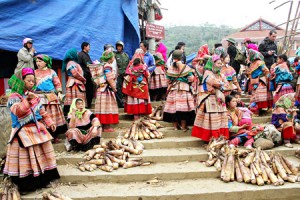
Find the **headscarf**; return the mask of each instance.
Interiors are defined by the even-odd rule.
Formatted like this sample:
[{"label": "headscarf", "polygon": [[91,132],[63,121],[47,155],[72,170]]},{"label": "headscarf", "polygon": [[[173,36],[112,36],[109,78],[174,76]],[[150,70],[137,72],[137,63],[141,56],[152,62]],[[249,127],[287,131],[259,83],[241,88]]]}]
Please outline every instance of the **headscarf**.
[{"label": "headscarf", "polygon": [[[13,93],[14,92],[15,92],[21,95],[25,94],[24,93],[24,90],[26,90],[25,85],[25,81],[24,83],[23,77],[30,74],[34,75],[34,70],[31,68],[24,68],[18,71],[13,75],[12,76],[8,81],[8,83]],[[35,89],[35,85],[32,89],[34,90]]]},{"label": "headscarf", "polygon": [[156,52],[154,55],[154,58],[156,62],[157,60],[157,64],[158,66],[165,65],[165,62],[163,57],[161,53],[160,52]]},{"label": "headscarf", "polygon": [[167,54],[167,48],[161,41],[158,45],[158,47],[156,51],[156,52],[161,53],[164,61],[167,61],[166,52]]},{"label": "headscarf", "polygon": [[35,55],[35,60],[38,59],[39,59],[43,60],[46,64],[47,67],[51,69],[52,67],[52,58],[49,56],[45,54],[40,54],[36,56]]},{"label": "headscarf", "polygon": [[63,60],[62,69],[63,72],[66,71],[66,67],[68,62],[71,61],[79,62],[78,61],[78,54],[76,49],[74,48],[72,48],[68,50],[65,55]]},{"label": "headscarf", "polygon": [[107,50],[103,52],[101,58],[100,56],[100,60],[104,62],[108,62],[108,60],[112,59],[114,56],[113,50],[112,52],[109,48],[109,50]]},{"label": "headscarf", "polygon": [[[75,109],[76,109],[75,115],[77,117],[75,118],[82,119],[82,117],[84,113],[87,109],[85,107],[85,103],[83,99],[79,98],[76,98],[72,100],[72,104],[71,104],[68,114],[68,116],[71,116],[72,114],[72,110]],[[82,106],[84,107],[82,111],[77,110],[76,103],[77,100],[81,100],[82,101],[84,105]]]},{"label": "headscarf", "polygon": [[216,48],[214,53],[217,55],[218,55],[222,58],[224,58],[228,55],[224,47],[219,47],[217,48]]},{"label": "headscarf", "polygon": [[220,75],[221,68],[215,68],[214,66],[216,65],[214,65],[217,60],[220,60],[220,56],[216,54],[215,53],[212,57],[213,65],[213,69],[212,70],[214,73]]},{"label": "headscarf", "polygon": [[263,55],[259,52],[252,49],[249,49],[249,58],[251,62],[255,62],[253,61],[258,60],[264,61],[264,59]]},{"label": "headscarf", "polygon": [[295,93],[287,93],[289,94],[285,94],[280,97],[275,104],[275,107],[281,107],[285,109],[289,109],[293,107],[294,107],[295,98],[294,97]]},{"label": "headscarf", "polygon": [[181,60],[183,52],[180,50],[174,50],[172,54],[172,58],[175,59]]},{"label": "headscarf", "polygon": [[136,49],[136,50],[134,54],[127,67],[128,68],[133,65],[133,62],[136,58],[140,58],[142,64],[143,62],[144,64],[144,51],[140,48]]},{"label": "headscarf", "polygon": [[208,70],[212,71],[213,65],[212,57],[210,57],[206,63],[204,67],[204,70]]},{"label": "headscarf", "polygon": [[209,55],[209,48],[207,44],[205,44],[201,46],[198,50],[197,56],[193,59],[192,64],[195,65],[201,60],[203,60],[206,55]]},{"label": "headscarf", "polygon": [[249,49],[252,49],[256,51],[258,51],[258,46],[255,44],[250,43],[250,44],[247,45],[248,50]]}]

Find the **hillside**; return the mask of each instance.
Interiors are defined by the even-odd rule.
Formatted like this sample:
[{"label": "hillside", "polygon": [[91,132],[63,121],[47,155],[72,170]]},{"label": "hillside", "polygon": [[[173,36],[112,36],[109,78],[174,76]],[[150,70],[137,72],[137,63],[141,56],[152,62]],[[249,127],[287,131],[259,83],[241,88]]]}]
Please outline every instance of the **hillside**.
[{"label": "hillside", "polygon": [[222,38],[226,37],[226,36],[239,30],[240,29],[234,29],[225,25],[219,26],[212,24],[207,23],[199,26],[187,26],[165,27],[165,40],[162,42],[168,47],[168,53],[176,47],[177,42],[182,41],[186,43],[186,56],[197,51],[201,45],[205,44],[209,44],[210,50],[214,45],[216,43],[221,42]]}]

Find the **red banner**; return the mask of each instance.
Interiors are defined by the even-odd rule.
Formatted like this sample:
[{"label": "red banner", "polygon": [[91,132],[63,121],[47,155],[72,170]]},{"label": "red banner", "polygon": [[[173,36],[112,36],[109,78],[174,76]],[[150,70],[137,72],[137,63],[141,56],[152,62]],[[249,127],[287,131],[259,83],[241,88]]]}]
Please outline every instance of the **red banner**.
[{"label": "red banner", "polygon": [[153,24],[147,23],[146,26],[146,37],[158,39],[165,39],[165,31],[164,26],[161,26]]}]

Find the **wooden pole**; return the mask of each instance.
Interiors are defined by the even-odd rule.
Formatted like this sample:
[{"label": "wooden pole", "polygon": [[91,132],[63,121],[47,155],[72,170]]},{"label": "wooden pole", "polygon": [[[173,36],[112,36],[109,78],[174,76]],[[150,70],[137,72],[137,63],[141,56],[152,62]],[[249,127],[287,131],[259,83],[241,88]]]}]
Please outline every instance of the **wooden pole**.
[{"label": "wooden pole", "polygon": [[[291,35],[296,31],[298,20],[297,21],[296,25],[295,23],[296,21],[294,20],[292,24],[291,32],[289,37],[287,46],[288,48],[287,52],[287,56],[291,55],[290,54],[290,51],[294,42],[293,39],[294,41],[294,36]],[[296,8],[295,16],[294,18],[296,19],[299,9],[300,5],[300,1],[298,1],[297,10]]]}]

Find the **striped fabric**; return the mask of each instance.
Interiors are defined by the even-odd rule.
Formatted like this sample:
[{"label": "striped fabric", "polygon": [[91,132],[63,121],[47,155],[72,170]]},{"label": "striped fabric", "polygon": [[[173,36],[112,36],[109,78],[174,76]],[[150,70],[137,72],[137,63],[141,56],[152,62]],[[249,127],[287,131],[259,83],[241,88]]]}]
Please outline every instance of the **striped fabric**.
[{"label": "striped fabric", "polygon": [[195,110],[195,105],[194,98],[191,93],[183,90],[171,90],[167,97],[164,109],[164,112],[170,113],[183,112],[189,112]]},{"label": "striped fabric", "polygon": [[273,103],[275,104],[279,98],[285,94],[294,93],[294,90],[292,86],[288,84],[283,85],[285,86],[277,85],[277,88],[280,87],[282,87],[279,90],[279,91],[276,89],[277,92],[274,92]]},{"label": "striped fabric", "polygon": [[[5,165],[3,173],[10,176],[14,176],[25,177],[31,174],[36,177],[43,173],[47,170],[50,170],[56,168],[56,161],[53,147],[50,140],[46,142],[36,145],[25,148],[20,147],[18,140],[14,139],[11,144],[8,145],[7,156]],[[46,134],[50,135],[49,133]]]},{"label": "striped fabric", "polygon": [[126,112],[128,114],[135,115],[139,115],[139,114],[143,115],[147,115],[152,113],[152,107],[150,101],[150,97],[149,95],[148,100],[142,99],[137,98],[129,96],[126,96],[125,101],[124,108],[124,112]]},{"label": "striped fabric", "polygon": [[[86,98],[85,89],[83,83],[77,83],[80,82],[72,77],[69,77],[67,84],[66,93],[65,98],[64,105],[71,105],[74,98],[80,98],[84,100],[86,104]],[[72,82],[73,82],[73,84],[69,83]],[[84,88],[84,91],[81,89]]]},{"label": "striped fabric", "polygon": [[266,85],[264,83],[260,82],[257,88],[252,91],[252,95],[250,99],[250,103],[254,102],[258,105],[258,109],[265,108],[271,108],[273,103],[273,97],[272,93],[268,91]]},{"label": "striped fabric", "polygon": [[88,133],[84,135],[78,128],[73,128],[69,129],[66,133],[66,136],[69,142],[71,140],[76,140],[78,144],[86,144],[92,139],[97,137],[101,137],[102,128],[98,128],[98,129],[90,127],[92,128],[87,132]]},{"label": "striped fabric", "polygon": [[165,73],[162,69],[161,66],[156,66],[156,68],[154,72],[150,77],[149,85],[149,89],[152,89],[167,88],[167,81]]},{"label": "striped fabric", "polygon": [[62,126],[66,124],[66,122],[61,106],[57,104],[50,104],[48,105],[44,105],[46,111],[50,116],[53,121],[57,127]]},{"label": "striped fabric", "polygon": [[100,88],[98,88],[95,102],[95,109],[94,113],[98,118],[101,124],[115,124],[119,123],[118,116],[118,106],[116,100],[116,98],[114,92],[113,92],[108,89],[102,93]]}]

